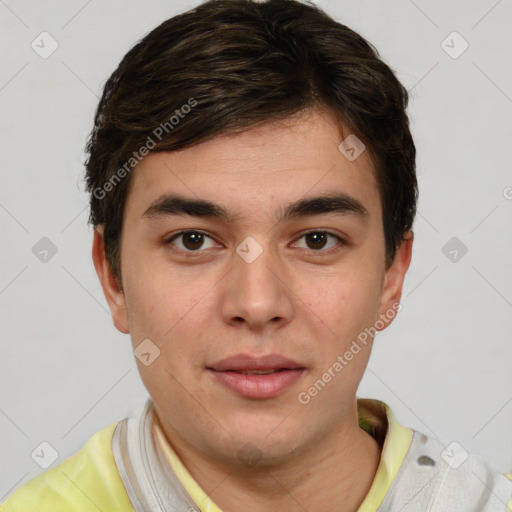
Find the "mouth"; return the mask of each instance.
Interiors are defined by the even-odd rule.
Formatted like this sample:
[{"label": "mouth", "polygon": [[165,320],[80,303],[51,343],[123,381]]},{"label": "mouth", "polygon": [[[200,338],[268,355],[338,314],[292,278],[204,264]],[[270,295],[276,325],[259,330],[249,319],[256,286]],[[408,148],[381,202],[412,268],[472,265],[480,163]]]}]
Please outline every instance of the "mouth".
[{"label": "mouth", "polygon": [[251,372],[276,372],[282,370],[291,370],[305,367],[294,360],[278,354],[271,354],[263,356],[254,356],[246,354],[237,354],[223,359],[216,362],[206,368],[216,371]]},{"label": "mouth", "polygon": [[288,370],[290,369],[281,368],[279,369],[257,370],[225,370],[227,371],[231,371],[235,373],[238,373],[246,375],[268,375],[270,374]]},{"label": "mouth", "polygon": [[206,368],[216,382],[236,394],[245,398],[256,399],[265,399],[276,398],[298,381],[306,370],[305,366],[293,360],[280,355],[274,354],[260,357],[256,357],[245,354],[238,354],[214,363]]}]

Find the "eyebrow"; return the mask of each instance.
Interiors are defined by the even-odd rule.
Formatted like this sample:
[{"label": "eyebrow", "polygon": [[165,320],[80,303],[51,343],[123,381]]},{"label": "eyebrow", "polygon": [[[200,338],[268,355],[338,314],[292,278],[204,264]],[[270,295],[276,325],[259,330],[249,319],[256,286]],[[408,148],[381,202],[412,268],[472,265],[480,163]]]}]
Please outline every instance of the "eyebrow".
[{"label": "eyebrow", "polygon": [[[341,215],[353,215],[364,220],[369,216],[368,211],[359,200],[343,192],[338,192],[300,199],[284,206],[278,216],[278,222],[284,222],[295,219],[330,213],[335,213]],[[207,200],[190,198],[174,194],[165,194],[155,200],[143,214],[142,217],[154,218],[167,216],[184,215],[222,220],[228,222],[232,222],[236,216],[223,206]]]}]

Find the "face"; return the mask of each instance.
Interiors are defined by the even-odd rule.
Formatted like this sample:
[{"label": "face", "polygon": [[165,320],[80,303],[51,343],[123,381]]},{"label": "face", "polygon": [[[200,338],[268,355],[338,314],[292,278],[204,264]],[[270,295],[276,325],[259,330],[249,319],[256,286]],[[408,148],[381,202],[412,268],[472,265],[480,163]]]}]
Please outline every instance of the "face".
[{"label": "face", "polygon": [[106,265],[100,234],[96,233],[93,252],[95,262],[117,329],[130,334],[134,350],[147,354],[136,361],[143,381],[154,402],[160,420],[169,438],[215,459],[236,462],[250,445],[264,461],[284,460],[312,448],[329,434],[357,428],[355,394],[370,355],[372,336],[365,336],[377,322],[378,331],[390,323],[400,297],[403,280],[410,258],[412,238],[400,246],[393,265],[387,270],[380,198],[367,151],[351,162],[338,148],[343,136],[334,117],[327,111],[316,111],[239,134],[219,137],[185,150],[150,154],[134,169],[125,211],[121,251],[122,291],[116,287]]}]

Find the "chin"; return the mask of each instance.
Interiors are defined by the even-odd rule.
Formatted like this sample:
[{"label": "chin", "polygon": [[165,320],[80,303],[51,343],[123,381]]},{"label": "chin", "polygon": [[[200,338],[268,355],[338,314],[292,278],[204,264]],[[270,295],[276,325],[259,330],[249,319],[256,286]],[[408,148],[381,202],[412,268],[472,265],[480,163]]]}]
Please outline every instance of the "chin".
[{"label": "chin", "polygon": [[296,428],[277,433],[275,429],[276,423],[274,422],[272,427],[262,430],[247,429],[236,432],[229,432],[233,435],[228,440],[229,446],[226,446],[227,452],[223,454],[231,459],[231,464],[234,460],[244,466],[249,468],[256,467],[270,467],[294,459],[309,444],[304,432],[302,431],[299,438]]}]

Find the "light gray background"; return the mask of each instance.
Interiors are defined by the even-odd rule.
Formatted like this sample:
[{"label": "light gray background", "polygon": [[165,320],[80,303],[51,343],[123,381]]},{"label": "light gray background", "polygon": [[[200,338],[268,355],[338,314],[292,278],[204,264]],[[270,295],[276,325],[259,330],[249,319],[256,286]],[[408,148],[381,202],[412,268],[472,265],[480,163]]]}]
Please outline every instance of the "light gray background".
[{"label": "light gray background", "polygon": [[[331,14],[373,42],[411,93],[410,116],[417,146],[420,199],[413,262],[405,283],[403,310],[389,329],[379,335],[358,396],[386,400],[401,423],[450,443],[455,440],[467,449],[490,459],[504,471],[512,469],[512,335],[512,187],[511,153],[512,139],[512,2],[508,0],[452,1],[400,0],[318,0]],[[1,349],[0,372],[0,499],[42,471],[30,454],[44,440],[60,454],[54,465],[78,451],[97,430],[136,411],[146,398],[134,361],[129,338],[115,330],[91,260],[92,231],[87,227],[88,201],[81,180],[84,142],[89,131],[102,85],[134,42],[167,18],[199,2],[90,0],[54,1],[0,0],[0,39],[2,51],[0,71],[0,230],[0,289]],[[49,32],[60,47],[45,60],[30,47],[43,30]],[[456,60],[447,54],[441,43],[456,30],[470,45]],[[59,251],[44,264],[31,251],[40,238],[49,237]],[[454,263],[441,250],[455,236],[469,249]],[[462,41],[451,38],[445,44],[458,51]]]}]

